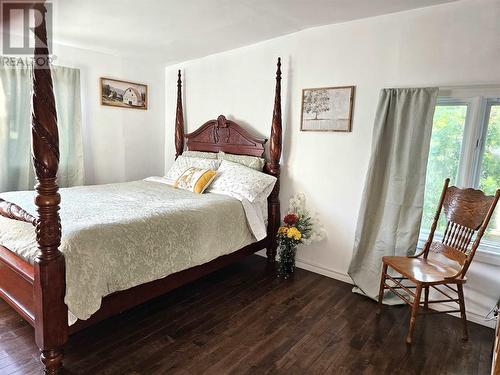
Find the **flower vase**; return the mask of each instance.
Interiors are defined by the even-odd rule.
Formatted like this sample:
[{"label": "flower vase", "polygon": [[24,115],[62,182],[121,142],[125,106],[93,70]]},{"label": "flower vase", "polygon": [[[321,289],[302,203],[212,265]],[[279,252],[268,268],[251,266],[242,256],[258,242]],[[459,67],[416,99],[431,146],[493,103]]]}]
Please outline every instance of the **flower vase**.
[{"label": "flower vase", "polygon": [[295,262],[296,246],[289,244],[285,244],[280,247],[280,253],[278,269],[278,276],[286,280],[292,278],[294,274],[295,266]]}]

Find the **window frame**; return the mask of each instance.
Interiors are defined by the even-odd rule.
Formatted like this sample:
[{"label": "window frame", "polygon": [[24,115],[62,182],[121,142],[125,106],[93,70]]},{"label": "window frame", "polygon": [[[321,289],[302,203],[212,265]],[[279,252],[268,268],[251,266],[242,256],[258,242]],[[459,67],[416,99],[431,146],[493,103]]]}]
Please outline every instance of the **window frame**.
[{"label": "window frame", "polygon": [[[500,105],[500,87],[489,87],[483,88],[472,87],[468,88],[461,88],[441,89],[436,102],[436,106],[443,105],[467,105],[467,110],[461,147],[459,165],[456,180],[456,185],[461,188],[468,187],[478,188],[480,180],[481,167],[485,146],[490,114],[493,105]],[[497,243],[483,239],[476,252],[475,259],[480,262],[489,264],[500,265],[500,242]],[[429,228],[421,229],[418,242],[418,248],[422,248],[429,235]],[[437,233],[435,239],[441,238]]]}]

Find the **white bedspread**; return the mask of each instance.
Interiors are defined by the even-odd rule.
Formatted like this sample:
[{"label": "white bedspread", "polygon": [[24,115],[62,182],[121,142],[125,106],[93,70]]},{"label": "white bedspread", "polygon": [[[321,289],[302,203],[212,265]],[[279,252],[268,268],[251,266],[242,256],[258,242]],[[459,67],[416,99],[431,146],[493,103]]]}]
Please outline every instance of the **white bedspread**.
[{"label": "white bedspread", "polygon": [[[117,291],[124,290],[212,260],[222,255],[231,253],[257,240],[249,229],[247,217],[259,227],[262,236],[263,215],[255,206],[244,208],[242,202],[230,197],[214,194],[198,194],[173,188],[160,178],[125,183],[60,189],[61,199],[62,240],[60,249],[65,254],[66,268],[66,293],[65,300],[70,312],[70,324],[77,319],[87,319],[100,308],[102,297]],[[37,251],[34,228],[31,224],[0,217],[0,243],[32,263]],[[1,198],[16,204],[35,215],[34,192],[13,192],[0,194]]]}]

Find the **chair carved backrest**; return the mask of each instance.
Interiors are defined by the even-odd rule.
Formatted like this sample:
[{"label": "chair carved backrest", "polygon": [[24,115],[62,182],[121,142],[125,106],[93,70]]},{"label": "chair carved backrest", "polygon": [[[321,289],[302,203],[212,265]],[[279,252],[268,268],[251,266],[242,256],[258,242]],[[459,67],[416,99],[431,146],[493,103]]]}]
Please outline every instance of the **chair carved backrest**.
[{"label": "chair carved backrest", "polygon": [[[500,189],[496,192],[495,196],[487,196],[480,190],[476,190],[471,188],[463,189],[454,186],[448,187],[449,179],[447,179],[444,185],[441,197],[428,240],[424,248],[424,257],[427,258],[429,251],[434,252],[438,252],[442,255],[451,260],[459,263],[462,267],[459,276],[464,277],[467,270],[471,262],[487,227],[500,196]],[[433,238],[439,218],[442,209],[446,220],[446,225],[443,237],[440,241],[433,242]]]}]

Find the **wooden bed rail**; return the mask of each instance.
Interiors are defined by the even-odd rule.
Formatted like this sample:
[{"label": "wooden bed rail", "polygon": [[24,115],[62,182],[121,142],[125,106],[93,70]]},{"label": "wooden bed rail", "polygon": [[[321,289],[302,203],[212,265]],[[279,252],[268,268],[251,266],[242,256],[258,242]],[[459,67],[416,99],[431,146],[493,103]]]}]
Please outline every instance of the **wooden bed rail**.
[{"label": "wooden bed rail", "polygon": [[26,211],[17,205],[6,201],[0,198],[0,216],[20,221],[28,222],[35,226],[36,226],[38,220]]},{"label": "wooden bed rail", "polygon": [[35,340],[41,352],[40,358],[44,365],[46,374],[56,374],[62,366],[62,348],[68,337],[67,307],[64,302],[65,292],[65,265],[64,258],[59,249],[61,238],[61,229],[59,213],[60,196],[58,192],[57,177],[59,158],[59,144],[57,118],[47,43],[47,32],[45,20],[46,9],[43,1],[34,4],[36,25],[35,30],[35,58],[33,68],[32,125],[32,157],[37,181],[35,203],[37,207],[38,218],[36,224],[36,236],[39,250],[34,263],[34,288]]}]

